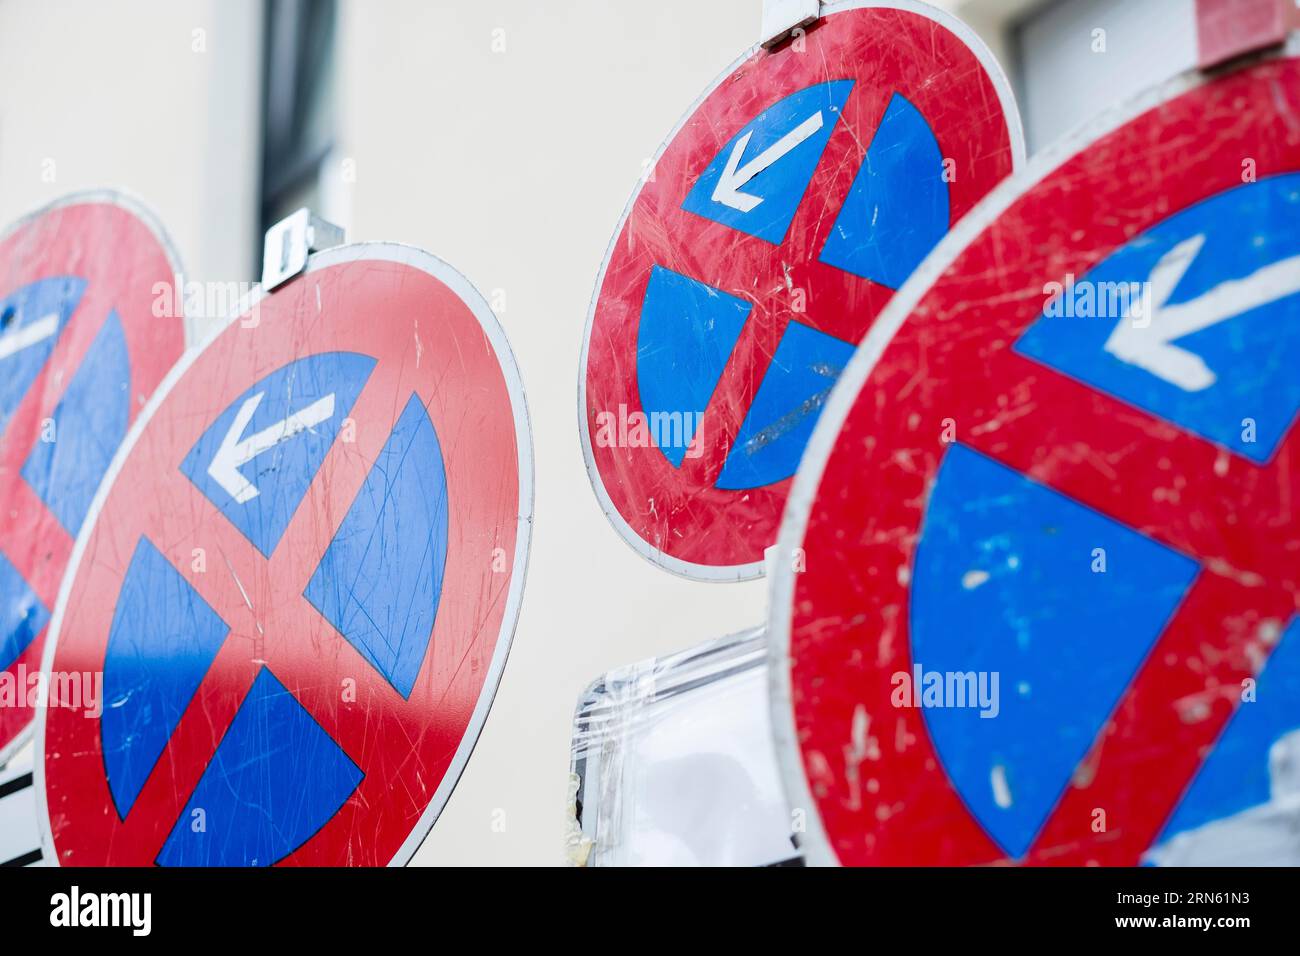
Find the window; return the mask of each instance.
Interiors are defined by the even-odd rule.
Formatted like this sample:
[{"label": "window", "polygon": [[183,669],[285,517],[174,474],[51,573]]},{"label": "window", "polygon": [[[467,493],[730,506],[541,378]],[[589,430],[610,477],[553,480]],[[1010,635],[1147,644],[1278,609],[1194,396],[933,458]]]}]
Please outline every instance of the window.
[{"label": "window", "polygon": [[262,231],[304,205],[329,219],[323,175],[336,146],[335,35],[338,8],[335,0],[267,0],[266,13],[260,225]]}]

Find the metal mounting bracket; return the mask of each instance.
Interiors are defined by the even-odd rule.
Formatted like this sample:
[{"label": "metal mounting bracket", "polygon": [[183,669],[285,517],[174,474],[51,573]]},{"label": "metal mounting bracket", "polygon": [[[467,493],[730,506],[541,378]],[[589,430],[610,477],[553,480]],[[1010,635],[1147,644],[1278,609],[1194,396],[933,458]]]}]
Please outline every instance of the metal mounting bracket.
[{"label": "metal mounting bracket", "polygon": [[821,16],[821,0],[763,0],[763,14],[760,41],[761,46],[769,49],[786,39],[796,30],[815,22]]},{"label": "metal mounting bracket", "polygon": [[302,272],[311,253],[342,244],[346,238],[343,229],[312,214],[305,206],[276,223],[266,231],[263,254],[262,285],[265,291],[270,291]]}]

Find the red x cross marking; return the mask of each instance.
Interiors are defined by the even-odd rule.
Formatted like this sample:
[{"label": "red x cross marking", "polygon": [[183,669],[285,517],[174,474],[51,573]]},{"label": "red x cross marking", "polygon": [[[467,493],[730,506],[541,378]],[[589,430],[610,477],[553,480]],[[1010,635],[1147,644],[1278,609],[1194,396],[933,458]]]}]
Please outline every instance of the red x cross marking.
[{"label": "red x cross marking", "polygon": [[[507,379],[515,374],[476,311],[419,260],[412,264],[386,252],[354,261],[329,260],[262,301],[257,327],[229,326],[178,378],[132,448],[106,499],[79,564],[55,651],[54,668],[70,671],[102,668],[109,627],[127,567],[144,535],[231,629],[124,821],[119,820],[105,781],[98,722],[61,708],[48,713],[45,770],[50,824],[61,862],[152,864],[259,672],[266,667],[365,775],[338,813],[286,861],[295,864],[387,864],[406,846],[434,799],[444,800],[483,718],[480,699],[494,690],[517,607],[528,498],[520,397]],[[302,595],[413,394],[422,402],[439,437],[447,478],[449,550],[432,635],[413,689],[407,699]],[[348,416],[355,425],[336,438],[269,560],[179,470],[182,460],[216,418],[255,382],[298,358],[337,351],[373,356],[377,363]]]},{"label": "red x cross marking", "polygon": [[[0,439],[0,551],[48,612],[52,611],[73,544],[72,537],[22,475],[25,462],[43,436],[46,421],[53,421],[66,391],[109,315],[116,311],[129,355],[129,414],[132,421],[184,347],[184,331],[179,314],[155,315],[156,284],[171,285],[180,267],[171,259],[165,240],[134,206],[109,194],[75,195],[21,223],[0,241],[0,300],[43,279],[73,278],[85,281],[81,298],[39,372],[13,412]],[[0,707],[0,757],[19,740],[36,716],[27,705],[27,685],[20,685],[16,706]],[[43,632],[6,669],[12,674],[38,672],[44,645]]]},{"label": "red x cross marking", "polygon": [[[632,202],[607,259],[588,329],[582,411],[592,481],[620,531],[644,555],[681,573],[705,577],[754,576],[767,546],[773,543],[790,481],[739,491],[715,487],[738,432],[791,322],[798,322],[854,345],[862,338],[894,290],[819,261],[891,98],[900,93],[922,114],[958,175],[949,185],[950,221],[955,222],[1012,169],[1015,145],[990,66],[954,32],[955,24],[908,10],[869,8],[832,13],[799,44],[750,56],[714,87],[675,133]],[[638,332],[651,271],[658,265],[753,304],[697,429],[699,446],[676,467],[655,447],[605,447],[591,439],[599,431],[598,414],[642,408],[637,378]],[[682,203],[730,139],[769,107],[816,84],[848,79],[855,83],[781,245],[776,245],[685,210]]]},{"label": "red x cross marking", "polygon": [[[1259,179],[1300,170],[1300,144],[1293,127],[1300,110],[1300,62],[1280,59],[1207,83],[1092,142],[971,224],[971,239],[928,289],[915,289],[904,320],[871,365],[849,374],[860,388],[825,461],[802,535],[807,568],[774,613],[789,623],[790,687],[793,721],[798,757],[830,849],[841,862],[855,864],[978,864],[1005,860],[954,788],[919,710],[890,707],[891,675],[912,668],[910,590],[917,543],[952,421],[962,444],[1198,562],[1200,571],[1092,743],[1025,857],[1028,863],[1135,865],[1150,848],[1240,703],[1242,682],[1259,674],[1300,602],[1300,558],[1292,532],[1300,484],[1300,441],[1292,427],[1268,462],[1260,465],[1011,349],[1044,308],[1046,283],[1085,274],[1119,247],[1182,209],[1241,184],[1242,156],[1256,161]],[[865,713],[876,749],[855,744],[850,730]],[[1094,829],[1098,807],[1106,813],[1106,829]]]}]

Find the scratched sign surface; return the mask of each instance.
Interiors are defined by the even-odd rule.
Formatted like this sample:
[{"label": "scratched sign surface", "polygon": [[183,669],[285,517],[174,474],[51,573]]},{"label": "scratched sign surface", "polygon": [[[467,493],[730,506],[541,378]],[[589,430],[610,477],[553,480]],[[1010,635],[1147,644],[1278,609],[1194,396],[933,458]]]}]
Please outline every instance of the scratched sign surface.
[{"label": "scratched sign surface", "polygon": [[[1300,60],[1274,59],[1208,82],[1186,81],[1160,92],[1032,166],[968,220],[882,316],[833,398],[791,498],[774,609],[775,715],[791,800],[816,811],[808,842],[815,857],[850,864],[1084,864],[1296,862],[1300,855],[1291,818],[1300,784],[1300,561],[1294,509],[1300,497],[1300,377]],[[787,571],[794,546],[803,548],[804,574]],[[877,398],[907,394],[902,405]]]},{"label": "scratched sign surface", "polygon": [[920,5],[836,3],[807,34],[775,50],[748,54],[709,91],[673,134],[631,200],[602,270],[587,330],[580,378],[580,424],[589,474],[604,509],[623,537],[647,559],[676,573],[703,579],[732,580],[759,576],[764,550],[773,544],[790,482],[829,391],[882,306],[951,226],[1010,171],[1024,153],[1018,119],[1005,79],[981,42],[956,21]]},{"label": "scratched sign surface", "polygon": [[112,193],[72,195],[22,221],[0,237],[0,766],[28,736],[42,692],[38,678],[45,635],[68,559],[97,487],[128,428],[184,348],[184,331],[176,297],[170,294],[180,269],[162,232],[145,210]]},{"label": "scratched sign surface", "polygon": [[373,865],[405,862],[433,824],[467,760],[499,679],[519,606],[531,521],[531,449],[521,386],[504,335],[480,296],[444,263],[412,248],[368,243],[313,256],[307,272],[257,304],[179,366],[133,433],[92,510],[92,531],[80,541],[53,627],[46,669],[69,674],[103,671],[103,708],[99,715],[62,706],[43,712],[37,768],[48,844],[60,865]]}]

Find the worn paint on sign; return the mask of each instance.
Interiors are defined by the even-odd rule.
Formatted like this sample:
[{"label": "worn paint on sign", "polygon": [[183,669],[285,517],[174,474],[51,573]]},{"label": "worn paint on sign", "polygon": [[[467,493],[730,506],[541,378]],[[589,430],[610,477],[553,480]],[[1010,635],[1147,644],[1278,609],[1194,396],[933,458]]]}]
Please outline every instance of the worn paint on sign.
[{"label": "worn paint on sign", "polygon": [[499,679],[518,610],[531,525],[531,448],[521,386],[503,333],[478,293],[447,265],[411,247],[365,243],[315,255],[304,274],[265,297],[177,368],[125,446],[95,504],[55,618],[46,665],[64,671],[103,669],[105,706],[100,716],[57,707],[44,712],[38,770],[48,844],[60,865],[372,865],[406,862],[432,826],[469,756]]},{"label": "worn paint on sign", "polygon": [[[773,609],[778,667],[775,716],[792,801],[816,810],[808,841],[812,858],[851,864],[1136,864],[1142,862],[1278,862],[1279,846],[1300,860],[1292,837],[1300,718],[1300,571],[1292,530],[1300,462],[1296,368],[1300,336],[1300,59],[1273,59],[1212,80],[1183,79],[1036,162],[960,227],[881,318],[836,392],[792,497]],[[806,573],[787,570],[795,546]]]},{"label": "worn paint on sign", "polygon": [[585,339],[580,388],[580,424],[592,484],[616,529],[646,558],[676,573],[703,579],[733,580],[760,576],[764,550],[773,543],[789,484],[830,389],[881,308],[936,242],[1024,156],[1018,118],[1005,78],[978,39],[958,21],[919,5],[829,4],[805,35],[770,52],[755,49],[725,75],[682,123],[649,169],[625,214],[603,267]]},{"label": "worn paint on sign", "polygon": [[158,293],[172,288],[180,268],[160,227],[138,205],[110,192],[73,195],[25,219],[0,238],[0,764],[22,744],[40,706],[43,685],[39,672],[45,634],[69,557],[97,487],[127,430],[185,346],[181,304]]}]

